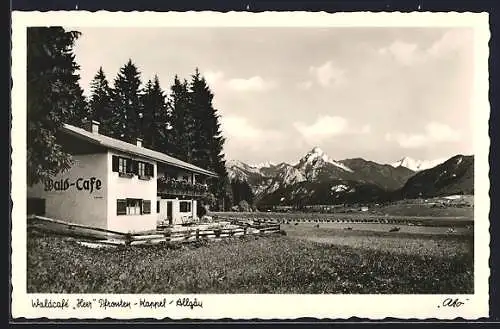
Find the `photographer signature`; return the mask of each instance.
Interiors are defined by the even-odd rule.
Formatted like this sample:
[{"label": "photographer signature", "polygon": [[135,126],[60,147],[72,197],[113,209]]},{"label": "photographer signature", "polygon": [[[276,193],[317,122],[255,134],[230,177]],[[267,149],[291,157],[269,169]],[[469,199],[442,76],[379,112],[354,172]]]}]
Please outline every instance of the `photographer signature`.
[{"label": "photographer signature", "polygon": [[451,307],[452,308],[458,308],[464,305],[469,299],[467,298],[463,300],[461,300],[458,298],[447,298],[443,300],[443,301],[440,305],[436,306],[439,308],[443,307],[447,308]]}]

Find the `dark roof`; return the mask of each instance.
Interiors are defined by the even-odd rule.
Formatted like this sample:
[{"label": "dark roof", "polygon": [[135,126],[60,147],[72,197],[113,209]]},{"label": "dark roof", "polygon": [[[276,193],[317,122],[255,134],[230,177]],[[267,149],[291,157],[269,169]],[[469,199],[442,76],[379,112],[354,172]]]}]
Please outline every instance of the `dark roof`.
[{"label": "dark roof", "polygon": [[188,170],[197,173],[213,177],[219,176],[215,173],[196,166],[160,152],[155,151],[144,147],[142,147],[106,136],[98,133],[93,133],[81,128],[66,124],[64,124],[63,131],[70,134],[88,141],[88,142],[103,146],[104,147],[151,159],[161,163]]}]

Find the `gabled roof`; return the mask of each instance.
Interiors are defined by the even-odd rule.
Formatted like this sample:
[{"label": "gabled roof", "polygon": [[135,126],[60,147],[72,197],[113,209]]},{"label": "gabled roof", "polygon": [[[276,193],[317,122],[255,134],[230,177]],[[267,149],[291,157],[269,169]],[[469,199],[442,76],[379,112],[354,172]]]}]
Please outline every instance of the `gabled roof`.
[{"label": "gabled roof", "polygon": [[204,169],[162,153],[143,147],[142,147],[106,136],[98,133],[93,133],[81,128],[66,124],[63,125],[63,132],[64,132],[85,140],[91,143],[103,146],[103,147],[120,151],[138,156],[140,156],[162,163],[172,166],[192,171],[193,172],[213,177],[219,176],[215,173]]}]

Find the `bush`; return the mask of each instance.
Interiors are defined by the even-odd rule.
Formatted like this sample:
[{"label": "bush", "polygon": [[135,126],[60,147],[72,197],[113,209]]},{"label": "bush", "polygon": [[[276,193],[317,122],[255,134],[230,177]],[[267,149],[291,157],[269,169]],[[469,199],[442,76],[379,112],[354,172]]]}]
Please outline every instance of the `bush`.
[{"label": "bush", "polygon": [[241,200],[238,205],[238,210],[241,212],[250,212],[251,209],[249,203],[245,200]]}]

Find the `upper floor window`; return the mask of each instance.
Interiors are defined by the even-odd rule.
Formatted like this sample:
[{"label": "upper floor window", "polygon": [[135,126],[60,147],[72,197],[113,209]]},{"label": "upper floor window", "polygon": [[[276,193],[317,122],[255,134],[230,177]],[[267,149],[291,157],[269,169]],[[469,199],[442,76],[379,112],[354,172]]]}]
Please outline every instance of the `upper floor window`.
[{"label": "upper floor window", "polygon": [[123,173],[129,172],[127,170],[128,164],[130,161],[129,159],[123,158],[119,158],[119,167],[118,172]]},{"label": "upper floor window", "polygon": [[144,179],[149,179],[150,177],[154,177],[154,165],[150,163],[139,161],[124,157],[113,155],[112,160],[112,168],[113,172],[118,172],[122,176],[132,177],[135,174]]},{"label": "upper floor window", "polygon": [[146,173],[146,163],[142,162],[139,162],[138,165],[138,175],[141,176],[147,176]]}]

